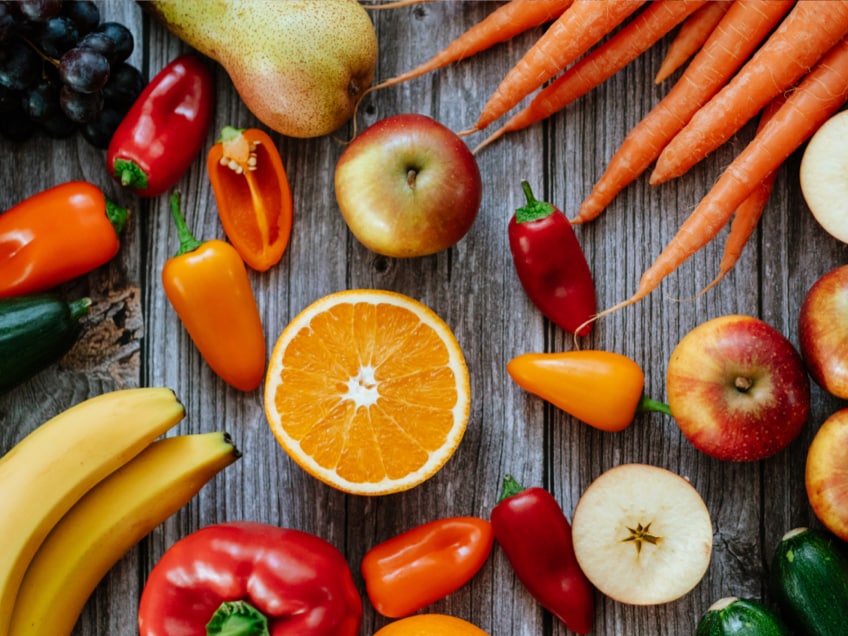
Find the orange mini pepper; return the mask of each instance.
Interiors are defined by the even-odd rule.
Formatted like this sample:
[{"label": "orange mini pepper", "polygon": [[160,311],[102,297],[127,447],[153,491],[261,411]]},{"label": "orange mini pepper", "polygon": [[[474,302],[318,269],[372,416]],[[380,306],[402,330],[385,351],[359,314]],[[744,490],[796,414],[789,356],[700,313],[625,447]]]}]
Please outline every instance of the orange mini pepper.
[{"label": "orange mini pepper", "polygon": [[207,168],[223,228],[229,240],[250,268],[259,271],[265,271],[280,261],[288,243],[292,224],[292,196],[280,154],[269,135],[257,128],[240,129],[228,126],[223,129],[220,139],[211,147],[207,160]]},{"label": "orange mini pepper", "polygon": [[602,431],[613,432],[625,429],[633,420],[637,411],[655,411],[669,413],[668,408],[665,404],[643,397],[644,374],[640,366],[629,357],[611,352],[595,350],[578,350],[566,352],[522,354],[512,359],[507,365],[507,371],[515,382],[523,389],[547,401],[585,423]]},{"label": "orange mini pepper", "polygon": [[200,353],[215,373],[231,386],[242,391],[251,391],[258,387],[263,377],[266,357],[266,345],[260,316],[244,262],[232,246],[227,242],[215,239],[201,242],[191,234],[180,209],[180,195],[174,194],[170,197],[171,209],[177,228],[180,244],[177,254],[166,261],[162,271],[163,286],[167,297]]},{"label": "orange mini pepper", "polygon": [[376,611],[385,616],[395,618],[406,616],[452,593],[469,581],[484,564],[492,550],[494,536],[491,524],[486,520],[469,515],[435,520],[413,528],[371,548],[363,557],[361,569],[369,598]]}]

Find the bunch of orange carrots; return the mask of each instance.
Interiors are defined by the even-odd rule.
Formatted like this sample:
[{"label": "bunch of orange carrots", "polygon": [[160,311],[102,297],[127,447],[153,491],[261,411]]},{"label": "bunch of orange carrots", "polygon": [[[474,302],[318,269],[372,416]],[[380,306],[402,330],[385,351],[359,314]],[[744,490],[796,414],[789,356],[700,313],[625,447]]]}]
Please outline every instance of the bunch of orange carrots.
[{"label": "bunch of orange carrots", "polygon": [[460,135],[482,132],[532,95],[528,104],[476,147],[475,154],[506,134],[520,130],[555,114],[608,79],[666,36],[672,41],[656,79],[658,84],[683,69],[663,99],[631,130],[572,219],[575,224],[591,221],[625,188],[653,164],[650,183],[655,185],[682,175],[759,115],[760,123],[754,137],[716,181],[656,260],[643,272],[637,291],[629,298],[598,314],[596,318],[641,300],[658,287],[662,280],[711,240],[733,219],[717,277],[707,288],[711,288],[733,267],[765,208],[777,169],[831,116],[848,102],[848,0],[653,0],[507,0],[430,60],[409,72],[375,86],[376,90],[444,67],[541,25],[546,28],[509,72],[484,105],[475,124]]}]

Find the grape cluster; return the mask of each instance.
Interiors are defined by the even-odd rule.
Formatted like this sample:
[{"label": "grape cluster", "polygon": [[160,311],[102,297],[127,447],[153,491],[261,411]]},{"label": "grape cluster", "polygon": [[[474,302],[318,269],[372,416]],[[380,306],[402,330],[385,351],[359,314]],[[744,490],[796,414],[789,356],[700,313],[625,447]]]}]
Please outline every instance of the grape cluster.
[{"label": "grape cluster", "polygon": [[95,147],[106,148],[115,130],[144,87],[145,81],[140,71],[126,61],[134,49],[134,37],[127,27],[115,21],[102,21],[97,3],[89,0],[2,0],[0,4],[0,135],[15,141],[24,141],[39,131],[54,139],[68,138],[78,132]]}]

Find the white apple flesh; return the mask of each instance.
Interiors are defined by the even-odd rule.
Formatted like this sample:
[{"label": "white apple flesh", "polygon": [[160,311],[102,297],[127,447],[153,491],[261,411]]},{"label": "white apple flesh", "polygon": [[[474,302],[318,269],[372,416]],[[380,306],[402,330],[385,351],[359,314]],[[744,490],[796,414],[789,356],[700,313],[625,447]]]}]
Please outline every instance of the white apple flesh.
[{"label": "white apple flesh", "polygon": [[701,323],[682,338],[671,354],[667,368],[667,398],[671,413],[683,433],[696,448],[715,458],[733,461],[753,461],[772,456],[790,444],[800,432],[808,416],[810,405],[810,383],[801,356],[785,336],[764,321],[750,316],[727,315]]},{"label": "white apple flesh", "polygon": [[802,193],[811,212],[823,229],[838,240],[848,243],[848,111],[843,111],[829,118],[811,137],[803,154],[799,174]]},{"label": "white apple flesh", "polygon": [[848,265],[844,265],[824,274],[810,287],[802,303],[799,314],[799,346],[809,373],[818,385],[833,395],[842,399],[848,399]]},{"label": "white apple flesh", "polygon": [[844,541],[848,541],[848,409],[842,409],[829,417],[818,430],[808,450],[805,473],[805,483],[809,502],[816,516],[827,529]]},{"label": "white apple flesh", "polygon": [[469,231],[478,213],[482,197],[482,183],[478,165],[467,145],[452,131],[432,118],[417,114],[400,114],[378,121],[355,138],[339,158],[335,174],[335,190],[338,206],[350,230],[361,243],[374,252],[387,256],[400,258],[422,256],[437,253],[454,245]]},{"label": "white apple flesh", "polygon": [[701,496],[688,480],[666,469],[645,464],[624,464],[608,470],[595,479],[580,497],[573,515],[572,531],[575,554],[581,569],[600,592],[619,602],[637,605],[652,605],[670,602],[688,593],[703,579],[711,560],[713,533],[711,516]]}]

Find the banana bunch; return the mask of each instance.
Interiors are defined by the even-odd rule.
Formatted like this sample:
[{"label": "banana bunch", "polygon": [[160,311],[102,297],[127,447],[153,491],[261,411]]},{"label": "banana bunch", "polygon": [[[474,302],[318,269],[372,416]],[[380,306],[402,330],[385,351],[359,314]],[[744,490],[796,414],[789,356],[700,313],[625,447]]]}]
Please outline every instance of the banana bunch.
[{"label": "banana bunch", "polygon": [[154,441],[184,418],[185,410],[170,389],[157,387],[112,391],[85,401],[44,422],[0,459],[0,535],[5,543],[0,553],[0,636],[16,634],[70,634],[89,596],[103,576],[134,544],[189,501],[214,475],[241,456],[225,433],[215,433],[175,436]]}]

